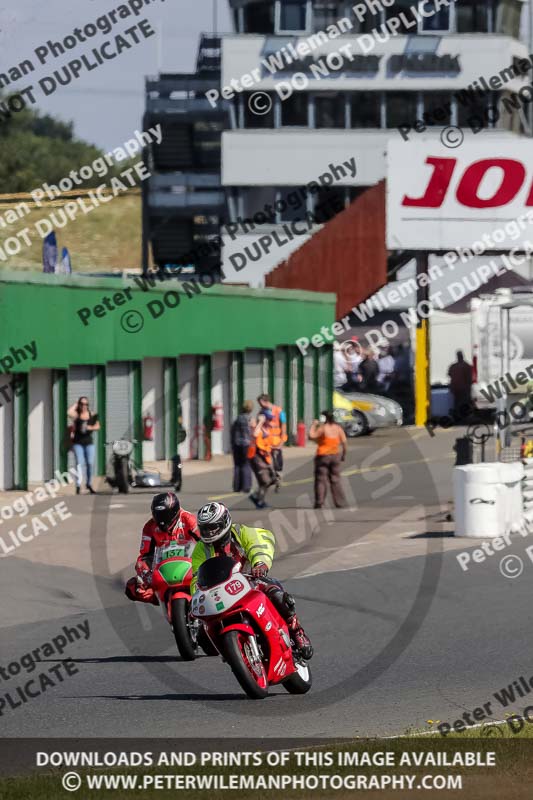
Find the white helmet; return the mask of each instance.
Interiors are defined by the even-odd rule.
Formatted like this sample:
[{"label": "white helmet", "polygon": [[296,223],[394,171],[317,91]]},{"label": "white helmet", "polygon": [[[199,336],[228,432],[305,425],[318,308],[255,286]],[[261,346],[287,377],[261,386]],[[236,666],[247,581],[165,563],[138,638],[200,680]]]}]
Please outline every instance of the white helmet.
[{"label": "white helmet", "polygon": [[229,538],[232,522],[229,510],[223,504],[216,502],[212,502],[201,507],[198,512],[197,517],[198,526],[201,540],[207,544],[212,544],[221,540],[225,537]]}]

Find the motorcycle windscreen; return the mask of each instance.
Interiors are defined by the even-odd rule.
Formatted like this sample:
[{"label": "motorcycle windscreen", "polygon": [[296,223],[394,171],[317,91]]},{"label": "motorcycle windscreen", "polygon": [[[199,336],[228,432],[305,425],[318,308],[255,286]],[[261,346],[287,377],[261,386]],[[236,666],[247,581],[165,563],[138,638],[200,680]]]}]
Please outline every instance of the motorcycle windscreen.
[{"label": "motorcycle windscreen", "polygon": [[159,566],[159,572],[168,585],[179,584],[183,583],[187,574],[191,568],[190,561],[170,561]]},{"label": "motorcycle windscreen", "polygon": [[222,583],[229,579],[232,575],[232,571],[236,563],[231,557],[223,556],[214,557],[207,560],[201,565],[198,571],[197,583],[200,588],[207,589]]}]

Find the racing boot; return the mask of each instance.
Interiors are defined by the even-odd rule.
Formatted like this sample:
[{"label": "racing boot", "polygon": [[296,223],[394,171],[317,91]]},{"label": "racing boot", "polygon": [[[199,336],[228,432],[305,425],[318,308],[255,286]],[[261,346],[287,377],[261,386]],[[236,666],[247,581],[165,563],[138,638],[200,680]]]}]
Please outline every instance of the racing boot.
[{"label": "racing boot", "polygon": [[305,660],[310,660],[313,655],[313,647],[308,636],[306,634],[296,614],[295,613],[288,623],[289,630],[291,637],[295,644],[295,648],[298,654]]},{"label": "racing boot", "polygon": [[284,605],[289,611],[289,616],[287,620],[290,634],[299,655],[305,660],[310,660],[313,655],[313,648],[309,638],[306,634],[295,612],[295,601],[292,595],[285,591],[283,597]]},{"label": "racing boot", "polygon": [[287,623],[292,642],[294,643],[294,649],[297,654],[305,660],[311,659],[313,652],[313,648],[309,639],[300,623],[295,611],[295,600],[291,594],[282,590],[280,586],[273,583],[264,589],[269,598],[280,614]]}]

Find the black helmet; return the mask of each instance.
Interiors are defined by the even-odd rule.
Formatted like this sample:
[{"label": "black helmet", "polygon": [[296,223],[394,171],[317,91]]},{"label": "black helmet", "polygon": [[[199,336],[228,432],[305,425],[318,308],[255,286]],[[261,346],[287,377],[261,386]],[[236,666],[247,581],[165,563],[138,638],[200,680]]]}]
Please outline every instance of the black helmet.
[{"label": "black helmet", "polygon": [[216,544],[219,546],[226,544],[231,535],[231,528],[232,522],[229,510],[221,503],[213,502],[203,506],[198,512],[197,517],[197,521],[201,540],[207,544]]},{"label": "black helmet", "polygon": [[156,494],[152,501],[151,508],[152,516],[161,531],[166,532],[173,527],[179,517],[181,507],[180,502],[176,494],[172,492]]}]

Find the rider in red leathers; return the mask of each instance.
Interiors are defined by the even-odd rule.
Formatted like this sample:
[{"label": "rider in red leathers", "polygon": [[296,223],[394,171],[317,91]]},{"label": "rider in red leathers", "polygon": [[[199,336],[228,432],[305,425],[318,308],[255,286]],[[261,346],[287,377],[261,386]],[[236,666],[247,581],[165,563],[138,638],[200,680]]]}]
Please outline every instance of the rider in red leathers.
[{"label": "rider in red leathers", "polygon": [[135,567],[137,575],[128,580],[125,590],[125,594],[129,599],[159,605],[158,599],[150,585],[151,579],[152,564],[155,548],[171,541],[176,541],[182,544],[189,544],[191,553],[199,539],[197,524],[195,515],[182,509],[178,497],[172,492],[158,494],[154,497],[151,505],[152,517],[144,526],[141,539],[140,550]]}]

